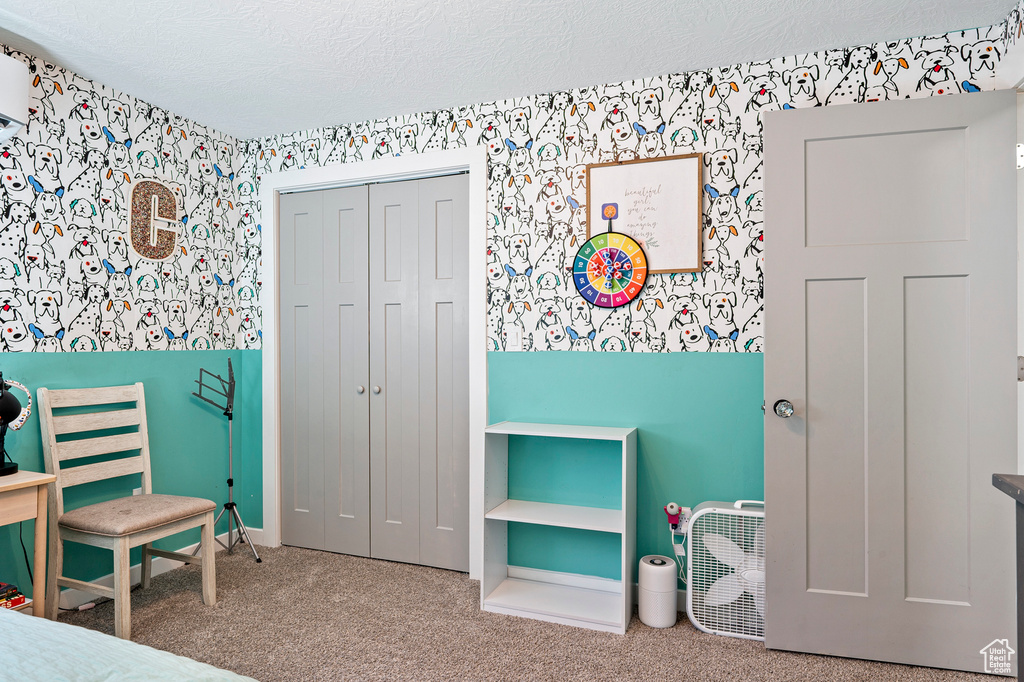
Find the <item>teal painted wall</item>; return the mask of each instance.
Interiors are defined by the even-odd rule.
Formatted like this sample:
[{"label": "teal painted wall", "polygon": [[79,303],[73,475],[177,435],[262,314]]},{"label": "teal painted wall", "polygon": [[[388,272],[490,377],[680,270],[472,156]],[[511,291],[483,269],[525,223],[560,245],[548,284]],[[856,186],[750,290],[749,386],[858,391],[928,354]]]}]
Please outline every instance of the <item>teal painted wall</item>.
[{"label": "teal painted wall", "polygon": [[[586,353],[564,352],[499,353],[488,353],[489,423],[505,420],[638,427],[637,500],[637,558],[647,554],[671,554],[671,539],[662,507],[671,500],[688,507],[710,500],[763,499],[763,363],[761,353]],[[593,507],[617,507],[615,502],[606,505],[610,454],[598,448],[594,467],[575,466],[589,442],[566,447],[553,439],[510,438],[510,489],[513,495],[530,494],[526,499],[568,502],[573,495],[589,495]],[[516,565],[618,578],[617,535],[509,524],[509,563]],[[572,486],[562,490],[554,483],[567,468],[575,473]],[[566,454],[575,462],[568,467],[555,463]]]},{"label": "teal painted wall", "polygon": [[[236,350],[232,351],[157,351],[81,353],[0,353],[0,369],[6,377],[23,383],[34,393],[41,385],[51,389],[126,384],[142,381],[145,385],[154,492],[205,497],[221,504],[227,500],[227,423],[221,412],[191,396],[201,367],[226,377],[227,359],[231,357],[236,379],[236,398],[234,422],[234,497],[246,526],[262,527],[262,436],[261,351]],[[38,416],[35,411],[21,431],[7,433],[7,450],[22,469],[44,471]],[[112,572],[111,552],[70,543],[66,545],[65,574],[80,579],[93,579]],[[0,527],[0,581],[17,583],[27,594],[31,589],[15,525]],[[138,486],[138,475],[71,491],[68,507],[109,498]],[[198,529],[156,543],[163,548],[176,549],[198,541]],[[35,522],[24,522],[22,533],[31,558]],[[226,519],[222,519],[216,532],[226,532]],[[132,563],[140,561],[136,551]]]},{"label": "teal painted wall", "polygon": [[[670,500],[689,507],[706,500],[762,499],[763,493],[763,367],[761,354],[670,353],[646,354],[538,352],[488,354],[489,422],[508,420],[638,427],[637,555],[671,553],[670,539],[662,507]],[[226,500],[226,424],[221,414],[190,395],[201,366],[223,375],[230,356],[238,381],[235,427],[235,493],[244,521],[253,528],[262,527],[261,351],[220,351],[33,354],[0,354],[0,371],[34,389],[108,385],[143,381],[146,385],[155,491],[207,497],[221,503]],[[594,442],[559,443],[549,439],[512,438],[510,442],[510,490],[517,497],[615,508],[618,482],[614,448]],[[509,559],[512,564],[618,578],[617,535],[510,524]],[[43,470],[38,419],[35,414],[21,431],[8,434],[8,450],[23,469]],[[30,588],[15,526],[0,527],[0,580]],[[110,552],[68,544],[67,574],[89,580],[111,572]],[[162,546],[173,549],[197,541],[195,530],[162,542]],[[24,522],[23,537],[31,554],[34,523]],[[608,385],[612,400],[602,400],[601,386]],[[572,473],[572,486],[558,483]],[[126,477],[125,489],[137,485]],[[227,530],[223,519],[217,532]]]}]

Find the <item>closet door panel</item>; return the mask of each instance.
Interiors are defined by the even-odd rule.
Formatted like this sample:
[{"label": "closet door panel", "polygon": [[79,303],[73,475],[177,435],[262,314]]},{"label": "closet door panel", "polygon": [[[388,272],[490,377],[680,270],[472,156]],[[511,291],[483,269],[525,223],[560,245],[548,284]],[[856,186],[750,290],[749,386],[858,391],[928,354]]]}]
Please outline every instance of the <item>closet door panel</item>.
[{"label": "closet door panel", "polygon": [[370,556],[419,564],[419,380],[418,326],[419,312],[417,288],[418,262],[418,183],[412,181],[371,185],[369,190],[370,300],[370,536]]},{"label": "closet door panel", "polygon": [[468,572],[469,564],[468,535],[468,358],[468,277],[467,273],[468,201],[468,179],[465,174],[424,180],[419,182],[419,307],[420,398],[419,403],[420,443],[420,564]]},{"label": "closet door panel", "polygon": [[369,446],[370,403],[369,374],[367,187],[361,186],[325,191],[322,252],[323,271],[324,381],[323,406],[325,433],[324,476],[325,502],[325,548],[330,551],[369,557],[370,547],[369,512],[370,495]]},{"label": "closet door panel", "polygon": [[286,544],[318,549],[324,549],[324,416],[322,408],[324,386],[323,373],[324,336],[321,245],[323,232],[323,196],[319,193],[301,193],[280,196],[280,264],[281,373],[281,425],[282,541]]}]

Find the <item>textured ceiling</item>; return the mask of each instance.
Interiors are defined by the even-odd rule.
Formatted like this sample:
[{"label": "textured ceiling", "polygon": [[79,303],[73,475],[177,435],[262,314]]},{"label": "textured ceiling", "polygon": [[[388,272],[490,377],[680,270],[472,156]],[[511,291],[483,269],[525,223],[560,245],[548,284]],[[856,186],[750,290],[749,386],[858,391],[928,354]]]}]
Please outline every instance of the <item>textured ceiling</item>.
[{"label": "textured ceiling", "polygon": [[666,3],[630,0],[349,0],[343,3],[326,0],[155,0],[84,2],[77,0],[0,0],[0,42],[71,69],[80,74],[241,139],[651,76],[899,38],[913,37],[1000,23],[1014,6],[1014,0],[854,0],[846,4],[811,0],[682,0]]}]

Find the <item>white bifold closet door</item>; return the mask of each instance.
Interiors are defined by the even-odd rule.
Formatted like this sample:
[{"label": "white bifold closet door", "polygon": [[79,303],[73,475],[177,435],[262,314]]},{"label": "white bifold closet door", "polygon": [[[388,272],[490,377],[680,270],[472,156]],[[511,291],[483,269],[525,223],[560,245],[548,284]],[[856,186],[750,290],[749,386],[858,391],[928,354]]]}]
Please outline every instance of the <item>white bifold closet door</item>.
[{"label": "white bifold closet door", "polygon": [[281,413],[282,539],[285,544],[466,571],[468,567],[468,383],[466,238],[468,230],[468,184],[464,175],[285,195],[281,196]]}]

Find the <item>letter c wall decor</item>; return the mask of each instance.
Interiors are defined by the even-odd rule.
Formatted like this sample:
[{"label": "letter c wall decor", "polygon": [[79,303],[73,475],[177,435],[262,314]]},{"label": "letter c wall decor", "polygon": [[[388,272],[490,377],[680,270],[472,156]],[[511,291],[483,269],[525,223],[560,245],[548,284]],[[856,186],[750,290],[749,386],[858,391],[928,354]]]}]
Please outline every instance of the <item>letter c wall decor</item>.
[{"label": "letter c wall decor", "polygon": [[156,261],[164,261],[174,257],[176,249],[180,225],[178,220],[176,198],[172,190],[165,185],[155,180],[142,180],[132,187],[130,202],[130,243],[134,252],[143,258]]}]

